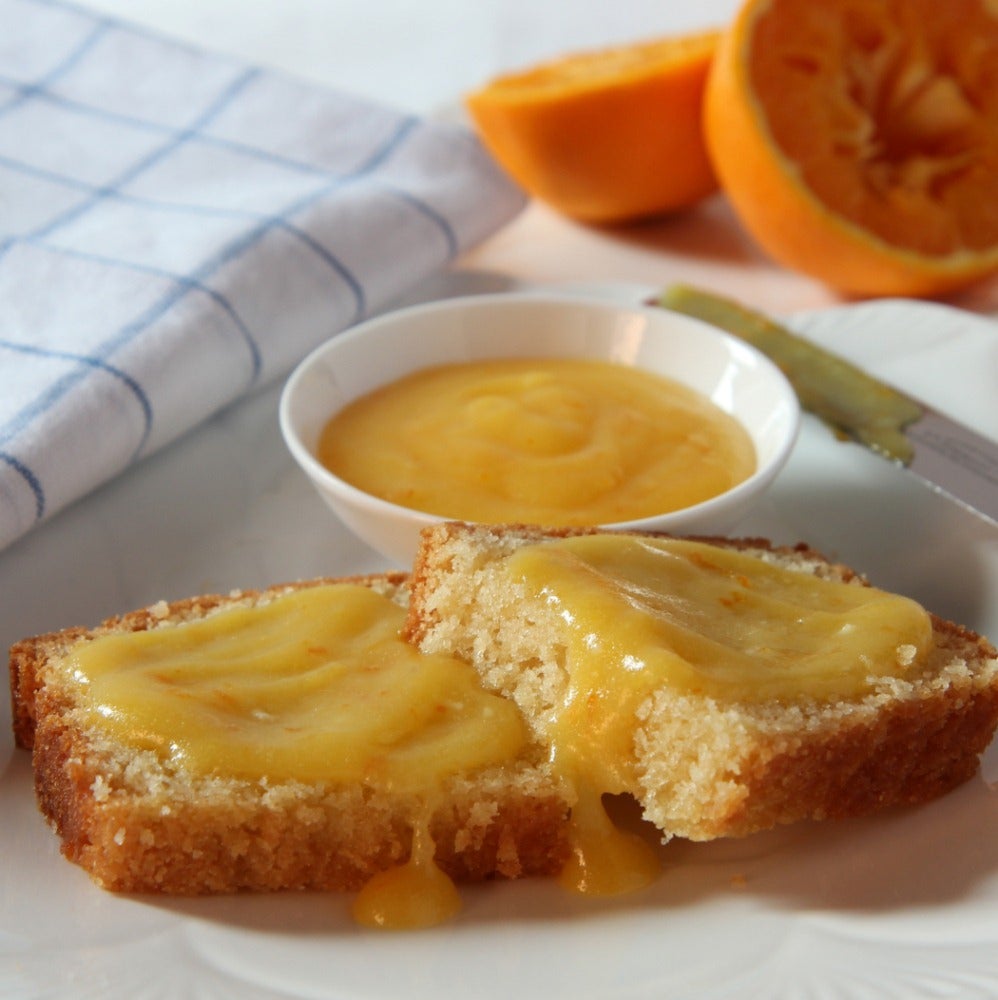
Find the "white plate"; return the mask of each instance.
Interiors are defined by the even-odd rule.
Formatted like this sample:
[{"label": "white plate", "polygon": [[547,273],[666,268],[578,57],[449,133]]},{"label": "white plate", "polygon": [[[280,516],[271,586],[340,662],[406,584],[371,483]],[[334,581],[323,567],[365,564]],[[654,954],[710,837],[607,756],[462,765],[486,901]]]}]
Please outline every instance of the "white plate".
[{"label": "white plate", "polygon": [[[346,897],[318,894],[183,900],[112,896],[95,888],[83,872],[62,859],[34,804],[28,755],[12,749],[7,706],[0,718],[0,997],[64,997],[336,998],[600,998],[995,997],[998,989],[998,751],[993,745],[978,777],[933,805],[861,821],[799,826],[738,841],[668,847],[665,877],[643,894],[607,903],[575,899],[546,882],[503,884],[465,891],[466,908],[454,924],[425,932],[385,936],[352,927]],[[155,600],[318,574],[369,571],[386,564],[338,528],[279,442],[276,386],[232,410],[78,505],[0,556],[0,642],[101,617]],[[865,571],[875,583],[911,594],[951,618],[998,637],[998,532],[857,447],[838,441],[808,418],[793,456],[765,502],[740,530],[784,541],[805,540]],[[805,319],[813,337],[998,439],[998,330],[991,322],[938,305],[882,302],[827,311]],[[588,288],[585,295],[641,295],[644,289]]]}]

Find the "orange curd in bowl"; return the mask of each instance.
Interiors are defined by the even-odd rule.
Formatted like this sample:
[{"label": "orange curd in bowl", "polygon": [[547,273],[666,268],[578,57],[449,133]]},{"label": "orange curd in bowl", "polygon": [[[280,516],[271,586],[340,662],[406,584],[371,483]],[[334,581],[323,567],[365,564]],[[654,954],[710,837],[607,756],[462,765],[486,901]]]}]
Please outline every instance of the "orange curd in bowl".
[{"label": "orange curd in bowl", "polygon": [[388,384],[352,402],[328,421],[317,449],[320,461],[337,476],[370,494],[399,505],[450,518],[489,523],[524,522],[561,526],[617,523],[678,510],[719,495],[750,476],[756,468],[755,448],[745,427],[702,394],[679,382],[619,363],[573,358],[532,358],[463,362],[427,368]]}]

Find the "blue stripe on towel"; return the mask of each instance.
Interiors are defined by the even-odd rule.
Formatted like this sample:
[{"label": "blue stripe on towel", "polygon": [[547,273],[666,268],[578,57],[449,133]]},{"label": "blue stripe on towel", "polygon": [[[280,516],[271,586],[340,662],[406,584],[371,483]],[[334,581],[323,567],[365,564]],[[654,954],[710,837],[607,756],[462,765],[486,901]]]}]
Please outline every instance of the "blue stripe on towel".
[{"label": "blue stripe on towel", "polygon": [[[143,414],[143,424],[147,429],[144,440],[151,422],[151,406],[147,396],[141,385],[128,374],[97,358],[0,340],[0,348],[19,353],[72,362],[82,368],[100,370],[119,380],[134,396]],[[32,404],[22,409],[0,432],[0,447],[27,427],[32,420],[51,408],[64,393],[67,387],[79,380],[79,372],[70,372],[55,382]],[[41,483],[30,467],[7,452],[0,452],[0,457],[24,479],[35,498],[36,520],[41,519],[45,512],[45,494]]]},{"label": "blue stripe on towel", "polygon": [[11,455],[0,450],[0,460],[10,467],[21,476],[29,488],[35,500],[35,521],[41,520],[45,513],[46,504],[44,490],[40,482],[31,469]]},{"label": "blue stripe on towel", "polygon": [[[320,197],[333,192],[342,185],[339,181],[330,183],[311,196],[294,203],[280,215],[270,215],[248,211],[161,201],[125,193],[111,186],[99,187],[69,176],[28,165],[0,154],[0,165],[17,172],[92,195],[83,206],[76,206],[27,236],[12,236],[0,242],[0,259],[18,242],[32,242],[45,246],[52,246],[45,238],[94,207],[97,202],[113,199],[162,212],[222,218],[245,219],[261,225],[254,226],[254,232],[261,233],[276,227],[282,228],[318,255],[346,284],[355,299],[355,321],[366,312],[365,295],[361,284],[333,253],[319,244],[308,234],[289,221],[286,216],[297,212]],[[107,265],[129,267],[129,262],[105,257]],[[239,247],[249,246],[241,236],[237,242]],[[58,252],[66,252],[64,247],[56,246]]]},{"label": "blue stripe on towel", "polygon": [[[219,308],[230,318],[246,344],[250,360],[250,375],[245,386],[248,390],[257,382],[261,369],[261,356],[260,349],[254,338],[237,312],[223,295],[190,275],[179,274],[162,269],[88,252],[60,247],[59,253],[69,257],[146,274],[177,283],[187,291],[202,293],[212,299]],[[33,244],[37,242],[31,237],[21,242]]]},{"label": "blue stripe on towel", "polygon": [[[45,91],[41,85],[23,85],[0,74],[0,81],[21,93],[29,92],[38,99],[45,100],[77,113],[121,124],[128,127],[198,142],[250,157],[258,161],[313,176],[330,178],[330,190],[335,190],[334,178],[346,183],[373,174],[392,154],[419,123],[419,118],[405,116],[380,148],[376,148],[362,164],[350,171],[336,173],[290,156],[256,148],[247,144],[202,133],[193,128],[179,131],[162,124],[94,107],[83,102]],[[397,197],[440,228],[448,248],[448,259],[456,254],[458,241],[449,222],[426,201],[381,179],[380,185],[385,191]],[[0,117],[17,102],[13,101],[5,106],[0,106]],[[127,181],[119,179],[108,188],[120,187]],[[22,167],[27,173],[32,168],[22,163]],[[9,161],[12,167],[17,161]]]},{"label": "blue stripe on towel", "polygon": [[45,227],[35,233],[36,237],[43,238],[92,209],[103,199],[114,195],[125,185],[158,163],[197,134],[199,130],[224,109],[229,102],[258,74],[258,70],[249,70],[227,86],[218,96],[187,128],[172,134],[171,138],[142,159],[131,165],[109,184],[94,188],[91,198],[50,221]]},{"label": "blue stripe on towel", "polygon": [[[23,354],[31,354],[39,357],[72,362],[87,369],[103,371],[122,382],[134,396],[143,412],[147,425],[151,418],[151,405],[143,388],[134,378],[100,358],[71,352],[12,342],[0,339],[0,348]],[[22,409],[16,417],[0,430],[0,445],[5,444],[28,424],[30,420],[49,409],[63,394],[62,384],[77,381],[72,374],[67,374],[57,381],[32,404]]]},{"label": "blue stripe on towel", "polygon": [[4,80],[14,91],[10,98],[0,108],[0,116],[32,97],[44,95],[49,87],[74,67],[107,32],[111,23],[105,19],[97,22],[93,28],[77,47],[43,77],[36,82],[24,85],[8,80]]}]

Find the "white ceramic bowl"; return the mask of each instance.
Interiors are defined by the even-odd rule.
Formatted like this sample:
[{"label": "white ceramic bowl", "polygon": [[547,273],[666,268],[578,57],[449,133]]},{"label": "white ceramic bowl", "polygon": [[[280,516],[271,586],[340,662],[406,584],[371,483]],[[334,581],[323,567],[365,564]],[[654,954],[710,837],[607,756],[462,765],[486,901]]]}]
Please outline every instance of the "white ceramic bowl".
[{"label": "white ceramic bowl", "polygon": [[382,315],[336,336],[313,351],[290,376],[280,402],[280,424],[287,446],[318,492],[348,528],[369,545],[398,564],[408,565],[416,551],[420,529],[444,518],[382,501],[341,480],[318,461],[315,448],[328,418],[356,398],[416,370],[437,364],[494,358],[575,356],[619,362],[668,376],[702,392],[746,427],[757,451],[757,469],[751,477],[721,495],[682,510],[620,523],[611,527],[686,533],[725,532],[744,516],[784,465],[795,441],[799,423],[799,406],[795,393],[781,372],[763,355],[740,340],[699,321],[657,308],[617,305],[564,296],[510,293],[443,300]]}]

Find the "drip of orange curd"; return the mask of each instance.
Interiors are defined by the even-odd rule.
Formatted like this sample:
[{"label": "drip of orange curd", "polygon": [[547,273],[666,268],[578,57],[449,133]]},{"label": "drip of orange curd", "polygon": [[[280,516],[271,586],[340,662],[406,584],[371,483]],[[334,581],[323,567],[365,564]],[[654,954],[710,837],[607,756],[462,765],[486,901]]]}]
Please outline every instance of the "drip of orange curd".
[{"label": "drip of orange curd", "polygon": [[611,896],[636,891],[649,885],[659,877],[661,866],[654,848],[637,834],[621,829],[608,815],[598,792],[590,784],[581,784],[578,790],[578,802],[573,806],[570,831],[572,852],[559,877],[560,884],[565,888],[589,896]]},{"label": "drip of orange curd", "polygon": [[435,846],[429,831],[429,815],[428,811],[414,826],[410,858],[405,862],[374,875],[354,898],[352,913],[356,922],[367,927],[390,930],[410,930],[430,927],[446,922],[461,909],[461,896],[450,878],[434,861]]}]

